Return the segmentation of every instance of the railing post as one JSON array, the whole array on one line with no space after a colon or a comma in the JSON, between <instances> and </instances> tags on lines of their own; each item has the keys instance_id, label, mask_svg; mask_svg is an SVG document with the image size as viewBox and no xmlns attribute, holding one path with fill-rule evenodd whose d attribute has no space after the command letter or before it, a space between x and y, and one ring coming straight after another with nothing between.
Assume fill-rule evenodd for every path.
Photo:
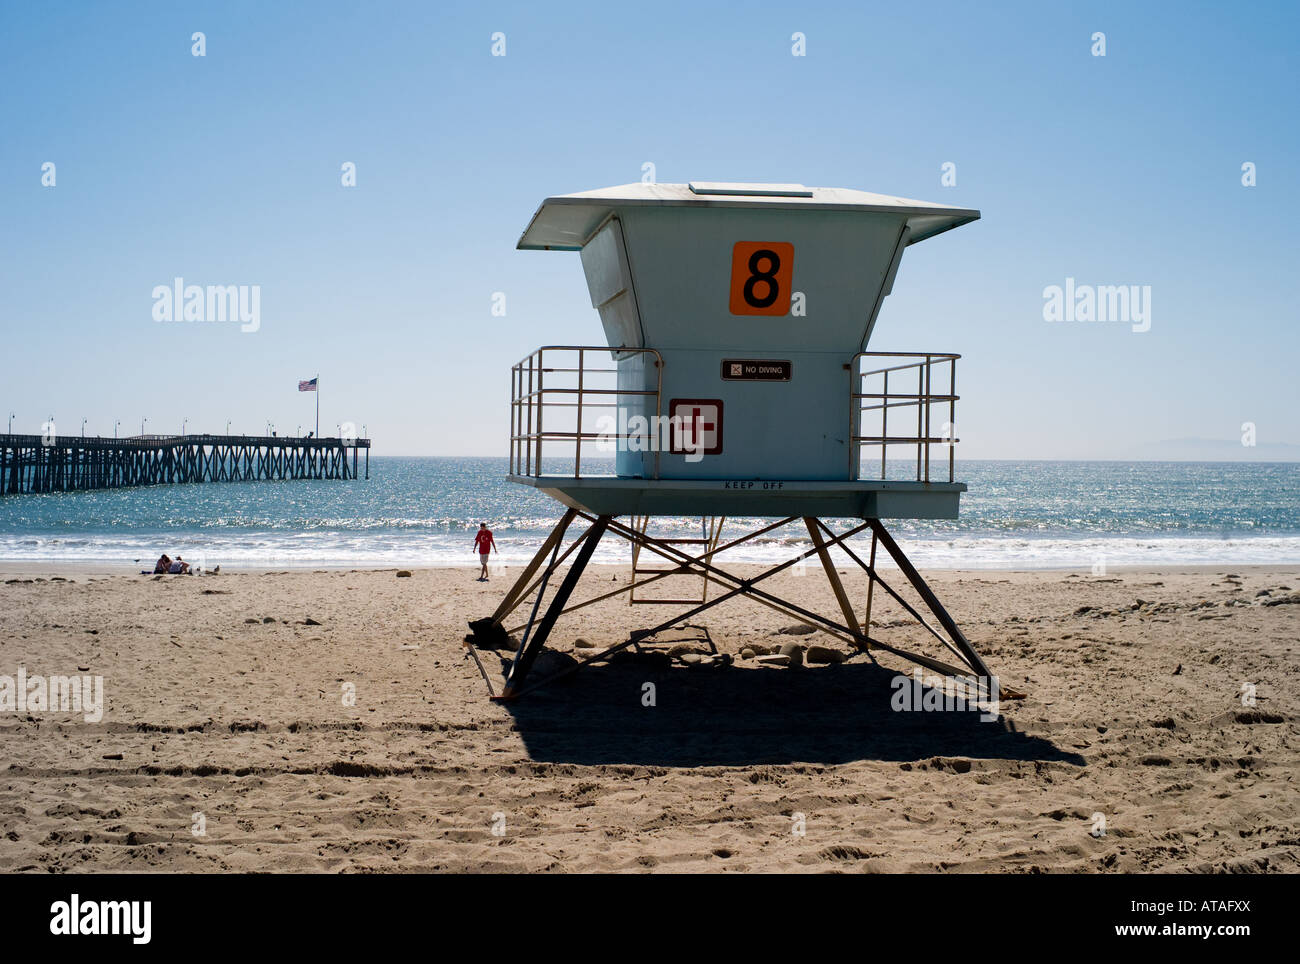
<instances>
[{"instance_id":1,"label":"railing post","mask_svg":"<svg viewBox=\"0 0 1300 964\"><path fill-rule=\"evenodd\" d=\"M578 479L581 475L581 452L584 378L585 356L585 349L578 347L578 377L575 442L575 458L574 477Z\"/></svg>"},{"instance_id":2,"label":"railing post","mask_svg":"<svg viewBox=\"0 0 1300 964\"><path fill-rule=\"evenodd\" d=\"M917 406L917 481L921 481L922 475L922 432L923 428L924 366L918 363L917 368L918 375Z\"/></svg>"},{"instance_id":3,"label":"railing post","mask_svg":"<svg viewBox=\"0 0 1300 964\"><path fill-rule=\"evenodd\" d=\"M925 367L925 398L924 402L925 422L925 441L924 445L925 457L925 482L930 483L930 448L931 428L931 372L932 356L927 353Z\"/></svg>"},{"instance_id":4,"label":"railing post","mask_svg":"<svg viewBox=\"0 0 1300 964\"><path fill-rule=\"evenodd\" d=\"M523 422L523 363L519 362L514 368L515 394L514 398L513 411L515 422L515 429L512 440L512 448L515 466L517 474L526 474L523 469L522 444L522 437L524 433Z\"/></svg>"},{"instance_id":5,"label":"railing post","mask_svg":"<svg viewBox=\"0 0 1300 964\"><path fill-rule=\"evenodd\" d=\"M857 390L858 384L857 370L859 365L859 355L855 355L849 365L850 376L849 380L850 396L850 431L848 437L848 454L849 458L848 477L850 481L857 479L860 475L858 439L860 419L860 407Z\"/></svg>"},{"instance_id":6,"label":"railing post","mask_svg":"<svg viewBox=\"0 0 1300 964\"><path fill-rule=\"evenodd\" d=\"M543 473L542 464L544 453L544 441L543 428L545 403L544 388L544 376L545 368L543 350L539 350L537 377L537 440L536 473L539 477Z\"/></svg>"},{"instance_id":7,"label":"railing post","mask_svg":"<svg viewBox=\"0 0 1300 964\"><path fill-rule=\"evenodd\" d=\"M888 405L888 383L889 373L887 369L883 374L882 403L881 410L882 414L881 437L881 478L883 481L886 477L886 459L888 434L887 429Z\"/></svg>"},{"instance_id":8,"label":"railing post","mask_svg":"<svg viewBox=\"0 0 1300 964\"><path fill-rule=\"evenodd\" d=\"M949 458L949 483L953 482L955 473L955 402L956 398L955 389L955 366L956 358L950 358L950 364L949 419L949 438L948 442Z\"/></svg>"},{"instance_id":9,"label":"railing post","mask_svg":"<svg viewBox=\"0 0 1300 964\"><path fill-rule=\"evenodd\" d=\"M534 414L534 394L535 380L534 373L537 352L528 358L528 379L527 410L528 430L526 434L526 453L525 458L527 466L527 473L533 476Z\"/></svg>"},{"instance_id":10,"label":"railing post","mask_svg":"<svg viewBox=\"0 0 1300 964\"><path fill-rule=\"evenodd\" d=\"M659 426L662 421L662 385L663 363L662 358L656 350L654 357L654 363L656 371L656 417L655 426ZM656 443L654 447L655 455L655 467L654 478L659 479L661 468L661 453L662 445ZM660 429L656 427L655 431L660 433L659 440L663 439ZM671 425L668 431L671 438Z\"/></svg>"}]
</instances>

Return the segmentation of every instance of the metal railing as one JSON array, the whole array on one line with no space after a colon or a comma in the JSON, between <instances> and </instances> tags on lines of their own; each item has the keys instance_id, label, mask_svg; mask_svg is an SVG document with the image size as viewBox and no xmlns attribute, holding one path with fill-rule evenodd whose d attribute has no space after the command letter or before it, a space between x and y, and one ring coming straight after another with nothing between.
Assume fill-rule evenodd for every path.
<instances>
[{"instance_id":1,"label":"metal railing","mask_svg":"<svg viewBox=\"0 0 1300 964\"><path fill-rule=\"evenodd\" d=\"M645 433L625 432L626 420L619 419L619 408L627 409L631 399L644 398L646 402L636 407L647 416L656 416L652 425L659 424L663 366L660 354L653 349L554 345L541 347L512 367L510 474L516 475L581 477L584 442L591 453L597 440L612 443L621 451L630 438L645 438ZM588 353L624 358L638 354L651 355L655 371L655 390L620 389L617 383L619 368L590 366ZM592 430L592 416L612 413L616 428L614 432ZM543 471L543 457L552 458L556 448L561 449L561 471ZM653 478L659 475L658 449L656 445ZM571 442L572 472L562 471L568 461Z\"/></svg>"},{"instance_id":2,"label":"metal railing","mask_svg":"<svg viewBox=\"0 0 1300 964\"><path fill-rule=\"evenodd\" d=\"M312 436L234 435L230 434L140 435L117 437L69 435L48 436L29 434L0 434L0 445L18 445L66 448L145 448L154 449L172 446L232 446L257 445L316 447L320 444L339 443L346 447L371 448L371 439L349 436L342 437Z\"/></svg>"},{"instance_id":3,"label":"metal railing","mask_svg":"<svg viewBox=\"0 0 1300 964\"><path fill-rule=\"evenodd\" d=\"M946 448L947 482L954 481L955 455L955 403L959 397L955 391L955 364L960 355L940 353L883 352L861 352L855 355L850 367L852 382L850 422L851 442L849 449L851 479L864 478L862 463L865 447L878 446L880 450L880 479L887 479L887 453L891 446L915 447L916 481L931 482L931 447L939 444ZM916 408L914 425L910 414L894 417L895 434L890 434L890 410ZM885 360L885 367L858 372L866 359ZM940 432L935 434L932 410L940 405ZM941 393L935 392L936 375ZM877 430L875 434L868 434L868 428ZM941 392L946 382L947 392ZM891 392L891 374L894 388Z\"/></svg>"}]
</instances>

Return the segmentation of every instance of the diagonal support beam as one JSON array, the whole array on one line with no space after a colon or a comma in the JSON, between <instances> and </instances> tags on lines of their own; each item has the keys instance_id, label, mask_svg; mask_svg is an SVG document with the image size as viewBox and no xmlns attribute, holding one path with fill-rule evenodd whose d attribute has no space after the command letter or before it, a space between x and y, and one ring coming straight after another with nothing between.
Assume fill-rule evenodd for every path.
<instances>
[{"instance_id":1,"label":"diagonal support beam","mask_svg":"<svg viewBox=\"0 0 1300 964\"><path fill-rule=\"evenodd\" d=\"M517 695L549 634L581 577L596 547L611 521L611 516L599 516L586 534L582 546L561 583L536 629L511 665L510 673L505 683L501 699L510 699Z\"/></svg>"},{"instance_id":2,"label":"diagonal support beam","mask_svg":"<svg viewBox=\"0 0 1300 964\"><path fill-rule=\"evenodd\" d=\"M555 546L563 537L576 514L576 510L569 508L520 575L491 618L494 623L500 623L518 604L526 594L531 579Z\"/></svg>"},{"instance_id":3,"label":"diagonal support beam","mask_svg":"<svg viewBox=\"0 0 1300 964\"><path fill-rule=\"evenodd\" d=\"M865 636L858 622L854 608L844 588L829 552L817 519L805 516L803 519L844 617L847 626L851 628L856 636Z\"/></svg>"},{"instance_id":4,"label":"diagonal support beam","mask_svg":"<svg viewBox=\"0 0 1300 964\"><path fill-rule=\"evenodd\" d=\"M874 564L876 537L873 532L872 545L872 561L870 565L864 563L847 545L841 544L840 548L868 574L868 607L871 601L871 590L877 581L888 594L943 646L959 659L964 659L962 653L936 629L926 619L916 608L909 603L876 572ZM818 524L830 535L830 529L818 520ZM869 628L869 612L867 622Z\"/></svg>"},{"instance_id":5,"label":"diagonal support beam","mask_svg":"<svg viewBox=\"0 0 1300 964\"><path fill-rule=\"evenodd\" d=\"M940 602L937 597L878 519L867 520L880 543L891 556L922 599L947 632L967 663L982 676L992 678L993 674Z\"/></svg>"}]
</instances>

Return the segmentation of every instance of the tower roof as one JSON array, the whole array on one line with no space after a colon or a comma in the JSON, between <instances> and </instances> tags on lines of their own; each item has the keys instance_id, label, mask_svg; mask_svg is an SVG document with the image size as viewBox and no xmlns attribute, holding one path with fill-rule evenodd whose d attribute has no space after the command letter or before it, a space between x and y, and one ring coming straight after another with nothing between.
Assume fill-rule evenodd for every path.
<instances>
[{"instance_id":1,"label":"tower roof","mask_svg":"<svg viewBox=\"0 0 1300 964\"><path fill-rule=\"evenodd\" d=\"M843 188L806 187L799 184L732 183L693 181L686 184L634 183L547 198L542 202L517 244L518 249L547 250L581 250L611 214L622 208L646 206L810 210L904 215L910 228L909 245L980 218L980 211Z\"/></svg>"}]
</instances>

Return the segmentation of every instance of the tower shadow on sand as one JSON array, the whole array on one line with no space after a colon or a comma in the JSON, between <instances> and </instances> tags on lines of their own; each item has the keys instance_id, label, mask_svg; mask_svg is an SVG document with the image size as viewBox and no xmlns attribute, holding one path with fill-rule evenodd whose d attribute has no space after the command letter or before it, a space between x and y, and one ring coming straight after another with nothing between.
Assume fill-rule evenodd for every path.
<instances>
[{"instance_id":1,"label":"tower shadow on sand","mask_svg":"<svg viewBox=\"0 0 1300 964\"><path fill-rule=\"evenodd\" d=\"M979 712L898 712L891 709L893 670L866 662L803 669L691 668L649 669L632 665L594 666L502 705L511 713L530 757L536 761L585 765L727 766L794 763L839 764L862 760L913 762L945 757L1086 764L1082 755L1061 750L1048 740L1019 733L1005 717L982 723ZM644 685L655 684L655 706L643 706Z\"/></svg>"}]
</instances>

